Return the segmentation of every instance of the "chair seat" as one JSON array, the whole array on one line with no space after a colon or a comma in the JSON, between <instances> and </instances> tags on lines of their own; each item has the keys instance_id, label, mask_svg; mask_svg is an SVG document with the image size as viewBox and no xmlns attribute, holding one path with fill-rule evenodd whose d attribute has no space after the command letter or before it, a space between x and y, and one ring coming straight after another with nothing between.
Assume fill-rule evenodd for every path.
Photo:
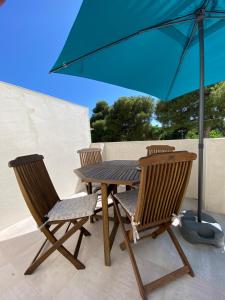
<instances>
[{"instance_id":1,"label":"chair seat","mask_svg":"<svg viewBox=\"0 0 225 300\"><path fill-rule=\"evenodd\" d=\"M73 219L81 218L93 215L96 206L97 200L97 194L92 194L81 197L75 198L60 201L55 204L53 208L49 211L47 216L49 221L51 221Z\"/></svg>"},{"instance_id":2,"label":"chair seat","mask_svg":"<svg viewBox=\"0 0 225 300\"><path fill-rule=\"evenodd\" d=\"M102 208L102 202L101 195L98 194L98 199L96 205L96 209L98 209ZM113 203L113 201L111 197L109 196L107 201L108 203L108 205L112 205Z\"/></svg>"},{"instance_id":3,"label":"chair seat","mask_svg":"<svg viewBox=\"0 0 225 300\"><path fill-rule=\"evenodd\" d=\"M136 208L136 205L138 197L138 189L134 189L136 190L132 190L120 193L115 194L114 197L118 200L121 205L130 216L134 216Z\"/></svg>"},{"instance_id":4,"label":"chair seat","mask_svg":"<svg viewBox=\"0 0 225 300\"><path fill-rule=\"evenodd\" d=\"M92 183L92 191L93 193L100 192L101 194L101 184L99 183Z\"/></svg>"},{"instance_id":5,"label":"chair seat","mask_svg":"<svg viewBox=\"0 0 225 300\"><path fill-rule=\"evenodd\" d=\"M101 183L96 182L92 182L92 187L95 188L101 188Z\"/></svg>"}]
</instances>

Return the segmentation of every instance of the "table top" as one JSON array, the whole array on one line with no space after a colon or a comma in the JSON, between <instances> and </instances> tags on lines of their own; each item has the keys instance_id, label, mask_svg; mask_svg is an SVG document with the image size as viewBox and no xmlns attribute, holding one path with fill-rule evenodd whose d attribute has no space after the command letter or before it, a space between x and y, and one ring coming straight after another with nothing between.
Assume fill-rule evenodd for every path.
<instances>
[{"instance_id":1,"label":"table top","mask_svg":"<svg viewBox=\"0 0 225 300\"><path fill-rule=\"evenodd\" d=\"M86 166L78 169L74 170L75 174L79 176L84 182L94 182L112 184L119 184L130 185L134 184L139 183L140 179L140 175L139 162L134 160L113 160L111 161L106 161L93 165Z\"/></svg>"}]
</instances>

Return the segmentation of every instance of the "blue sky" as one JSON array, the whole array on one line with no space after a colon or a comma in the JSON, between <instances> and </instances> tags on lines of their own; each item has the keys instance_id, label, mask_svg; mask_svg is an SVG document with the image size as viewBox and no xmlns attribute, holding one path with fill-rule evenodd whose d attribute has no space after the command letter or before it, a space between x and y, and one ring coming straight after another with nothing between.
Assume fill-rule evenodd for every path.
<instances>
[{"instance_id":1,"label":"blue sky","mask_svg":"<svg viewBox=\"0 0 225 300\"><path fill-rule=\"evenodd\" d=\"M58 74L48 74L62 48L82 2L81 0L6 0L5 4L0 7L0 63L0 80L57 97L82 105L88 106L91 112L97 100L105 100L112 104L119 96L144 95L142 93L91 80Z\"/></svg>"}]
</instances>

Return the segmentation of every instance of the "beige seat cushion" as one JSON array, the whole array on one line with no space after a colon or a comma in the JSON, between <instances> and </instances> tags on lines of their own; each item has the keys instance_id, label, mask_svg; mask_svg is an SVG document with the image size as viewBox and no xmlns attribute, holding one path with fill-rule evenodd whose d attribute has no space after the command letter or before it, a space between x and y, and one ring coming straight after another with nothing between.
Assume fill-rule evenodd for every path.
<instances>
[{"instance_id":1,"label":"beige seat cushion","mask_svg":"<svg viewBox=\"0 0 225 300\"><path fill-rule=\"evenodd\" d=\"M135 213L138 196L138 189L134 189L136 190L125 191L127 192L118 193L114 195L115 197L130 216L133 216Z\"/></svg>"},{"instance_id":2,"label":"beige seat cushion","mask_svg":"<svg viewBox=\"0 0 225 300\"><path fill-rule=\"evenodd\" d=\"M96 206L97 200L97 194L92 194L81 197L64 200L57 202L54 206L49 212L47 216L49 221L63 220L80 218L89 216L93 215Z\"/></svg>"}]
</instances>

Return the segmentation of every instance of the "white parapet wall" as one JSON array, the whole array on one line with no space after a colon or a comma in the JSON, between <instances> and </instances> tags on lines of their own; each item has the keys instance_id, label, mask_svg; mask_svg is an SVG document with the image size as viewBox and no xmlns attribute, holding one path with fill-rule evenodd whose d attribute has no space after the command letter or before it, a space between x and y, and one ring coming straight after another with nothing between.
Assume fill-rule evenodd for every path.
<instances>
[{"instance_id":1,"label":"white parapet wall","mask_svg":"<svg viewBox=\"0 0 225 300\"><path fill-rule=\"evenodd\" d=\"M206 139L205 148L205 154L206 152L205 159L205 208L210 211L225 214L225 141L224 137L219 139Z\"/></svg>"},{"instance_id":2,"label":"white parapet wall","mask_svg":"<svg viewBox=\"0 0 225 300\"><path fill-rule=\"evenodd\" d=\"M204 160L204 200L203 207L208 211L225 214L225 138L220 138L218 139L205 139ZM91 147L101 147L103 150L103 157L105 160L126 159L138 159L141 157L146 156L146 146L157 144L166 144L175 146L176 150L185 150L198 153L198 140L192 139L183 139L181 140L147 141L140 141L104 143L93 143ZM196 160L193 165L192 171L188 188L185 197L197 199L198 189L198 161Z\"/></svg>"},{"instance_id":3,"label":"white parapet wall","mask_svg":"<svg viewBox=\"0 0 225 300\"><path fill-rule=\"evenodd\" d=\"M68 196L80 190L81 186L80 182L73 172L73 169L78 168L80 164L77 150L84 147L89 147L90 143L90 132L88 108L73 104L69 102L52 97L8 84L0 82L0 101L1 105L0 114L0 189L0 230L27 217L29 213L20 192L12 169L8 168L8 162L18 156L37 153L44 155L47 168L57 191L60 197Z\"/></svg>"}]
</instances>

